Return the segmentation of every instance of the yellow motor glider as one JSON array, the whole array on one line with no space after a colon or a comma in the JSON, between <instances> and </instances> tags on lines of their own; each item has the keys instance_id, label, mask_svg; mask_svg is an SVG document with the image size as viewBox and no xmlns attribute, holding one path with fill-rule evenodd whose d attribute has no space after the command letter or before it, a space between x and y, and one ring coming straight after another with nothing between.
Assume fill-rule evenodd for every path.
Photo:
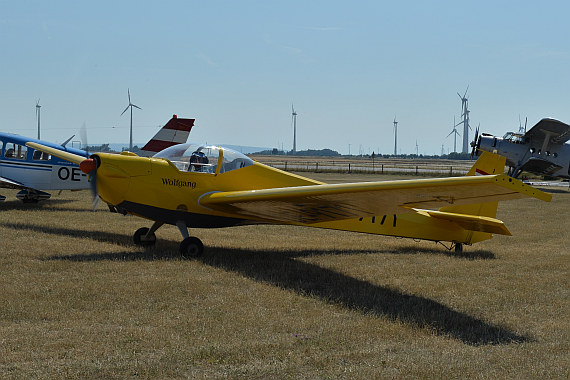
<instances>
[{"instance_id":1,"label":"yellow motor glider","mask_svg":"<svg viewBox=\"0 0 570 380\"><path fill-rule=\"evenodd\" d=\"M156 240L155 231L164 224L177 225L184 239L180 245L180 253L193 258L202 254L204 247L198 238L189 236L187 228L215 228L264 223L296 225L420 239L450 243L457 251L461 251L464 244L471 244L491 238L493 234L511 235L501 220L496 219L498 201L528 197L551 201L550 195L503 174L505 158L484 151L467 176L461 177L375 182L328 184L276 169L254 161L241 153L217 146L182 144L170 147L149 158L141 157L129 152L118 154L96 153L87 158L29 142L31 147L78 164L83 172L89 174L99 197L113 209L124 214L132 214L155 221L151 227L138 229L134 235L134 243L150 247Z\"/></svg>"}]
</instances>

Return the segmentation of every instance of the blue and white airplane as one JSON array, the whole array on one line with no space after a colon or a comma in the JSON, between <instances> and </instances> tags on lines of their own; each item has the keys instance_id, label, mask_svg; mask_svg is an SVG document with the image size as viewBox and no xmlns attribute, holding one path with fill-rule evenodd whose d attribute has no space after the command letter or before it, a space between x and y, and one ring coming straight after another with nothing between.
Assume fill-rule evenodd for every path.
<instances>
[{"instance_id":1,"label":"blue and white airplane","mask_svg":"<svg viewBox=\"0 0 570 380\"><path fill-rule=\"evenodd\" d=\"M0 133L0 188L11 188L20 189L16 197L26 203L35 203L41 200L49 199L52 195L42 190L78 190L90 188L88 176L82 172L77 165L40 151L29 148L24 144L28 142L34 142L64 151L87 157L88 153L82 150L66 146L71 138L60 145L44 141L9 133ZM145 155L151 155L167 147L186 142L191 129L194 124L195 119L183 119L173 115L172 119L158 131L156 135L141 149ZM7 197L0 195L0 201L4 201Z\"/></svg>"}]
</instances>

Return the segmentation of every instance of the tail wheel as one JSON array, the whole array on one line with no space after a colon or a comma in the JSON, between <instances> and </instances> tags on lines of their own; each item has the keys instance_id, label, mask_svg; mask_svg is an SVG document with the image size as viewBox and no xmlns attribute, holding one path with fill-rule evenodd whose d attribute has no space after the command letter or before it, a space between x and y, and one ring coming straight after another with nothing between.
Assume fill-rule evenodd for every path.
<instances>
[{"instance_id":1,"label":"tail wheel","mask_svg":"<svg viewBox=\"0 0 570 380\"><path fill-rule=\"evenodd\" d=\"M179 250L181 255L186 258L196 258L202 256L204 248L203 244L199 238L195 237L188 237L183 240L180 245Z\"/></svg>"},{"instance_id":2,"label":"tail wheel","mask_svg":"<svg viewBox=\"0 0 570 380\"><path fill-rule=\"evenodd\" d=\"M154 246L156 242L156 235L153 233L148 236L146 236L149 230L149 228L144 227L139 229L138 229L134 234L133 238L135 245L146 247Z\"/></svg>"},{"instance_id":3,"label":"tail wheel","mask_svg":"<svg viewBox=\"0 0 570 380\"><path fill-rule=\"evenodd\" d=\"M461 254L463 251L463 244L461 243L456 243L455 246L455 253Z\"/></svg>"}]
</instances>

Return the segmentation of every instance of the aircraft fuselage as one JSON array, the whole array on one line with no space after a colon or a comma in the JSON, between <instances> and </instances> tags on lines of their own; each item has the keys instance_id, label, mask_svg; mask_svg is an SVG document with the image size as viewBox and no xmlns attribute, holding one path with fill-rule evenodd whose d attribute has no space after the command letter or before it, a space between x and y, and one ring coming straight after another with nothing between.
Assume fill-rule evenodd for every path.
<instances>
[{"instance_id":1,"label":"aircraft fuselage","mask_svg":"<svg viewBox=\"0 0 570 380\"><path fill-rule=\"evenodd\" d=\"M8 133L0 133L0 187L36 190L72 190L85 189L89 187L87 176L74 164L49 154L44 153L25 146L28 141L38 142L77 154L85 155L85 152L77 149L69 148Z\"/></svg>"},{"instance_id":2,"label":"aircraft fuselage","mask_svg":"<svg viewBox=\"0 0 570 380\"><path fill-rule=\"evenodd\" d=\"M506 157L506 164L511 168L516 177L518 176L517 169L521 168L527 171L540 175L546 175L564 178L570 178L570 144L554 144L531 138L524 138L515 134L507 134L506 137L498 137L483 133L477 146L481 150L498 154Z\"/></svg>"}]
</instances>

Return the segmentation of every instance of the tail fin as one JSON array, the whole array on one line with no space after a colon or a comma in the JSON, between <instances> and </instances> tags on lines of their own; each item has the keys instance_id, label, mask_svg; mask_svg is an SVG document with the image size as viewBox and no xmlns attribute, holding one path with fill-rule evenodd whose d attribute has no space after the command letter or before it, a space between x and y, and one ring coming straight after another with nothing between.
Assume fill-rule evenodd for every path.
<instances>
[{"instance_id":1,"label":"tail fin","mask_svg":"<svg viewBox=\"0 0 570 380\"><path fill-rule=\"evenodd\" d=\"M177 144L186 143L190 132L194 125L195 119L190 119L178 118L177 115L173 115L166 125L161 128L156 134L141 150L144 156L152 155L164 149Z\"/></svg>"},{"instance_id":2,"label":"tail fin","mask_svg":"<svg viewBox=\"0 0 570 380\"><path fill-rule=\"evenodd\" d=\"M482 151L480 156L473 166L467 174L467 176L482 175L504 174L504 169L506 162L506 157L484 151Z\"/></svg>"},{"instance_id":3,"label":"tail fin","mask_svg":"<svg viewBox=\"0 0 570 380\"><path fill-rule=\"evenodd\" d=\"M485 151L482 151L480 156L467 174L467 176L483 175L504 174L504 169L506 161L505 157ZM489 202L484 203L465 205L444 207L440 209L440 211L467 215L482 216L493 218L496 217L498 202Z\"/></svg>"}]
</instances>

